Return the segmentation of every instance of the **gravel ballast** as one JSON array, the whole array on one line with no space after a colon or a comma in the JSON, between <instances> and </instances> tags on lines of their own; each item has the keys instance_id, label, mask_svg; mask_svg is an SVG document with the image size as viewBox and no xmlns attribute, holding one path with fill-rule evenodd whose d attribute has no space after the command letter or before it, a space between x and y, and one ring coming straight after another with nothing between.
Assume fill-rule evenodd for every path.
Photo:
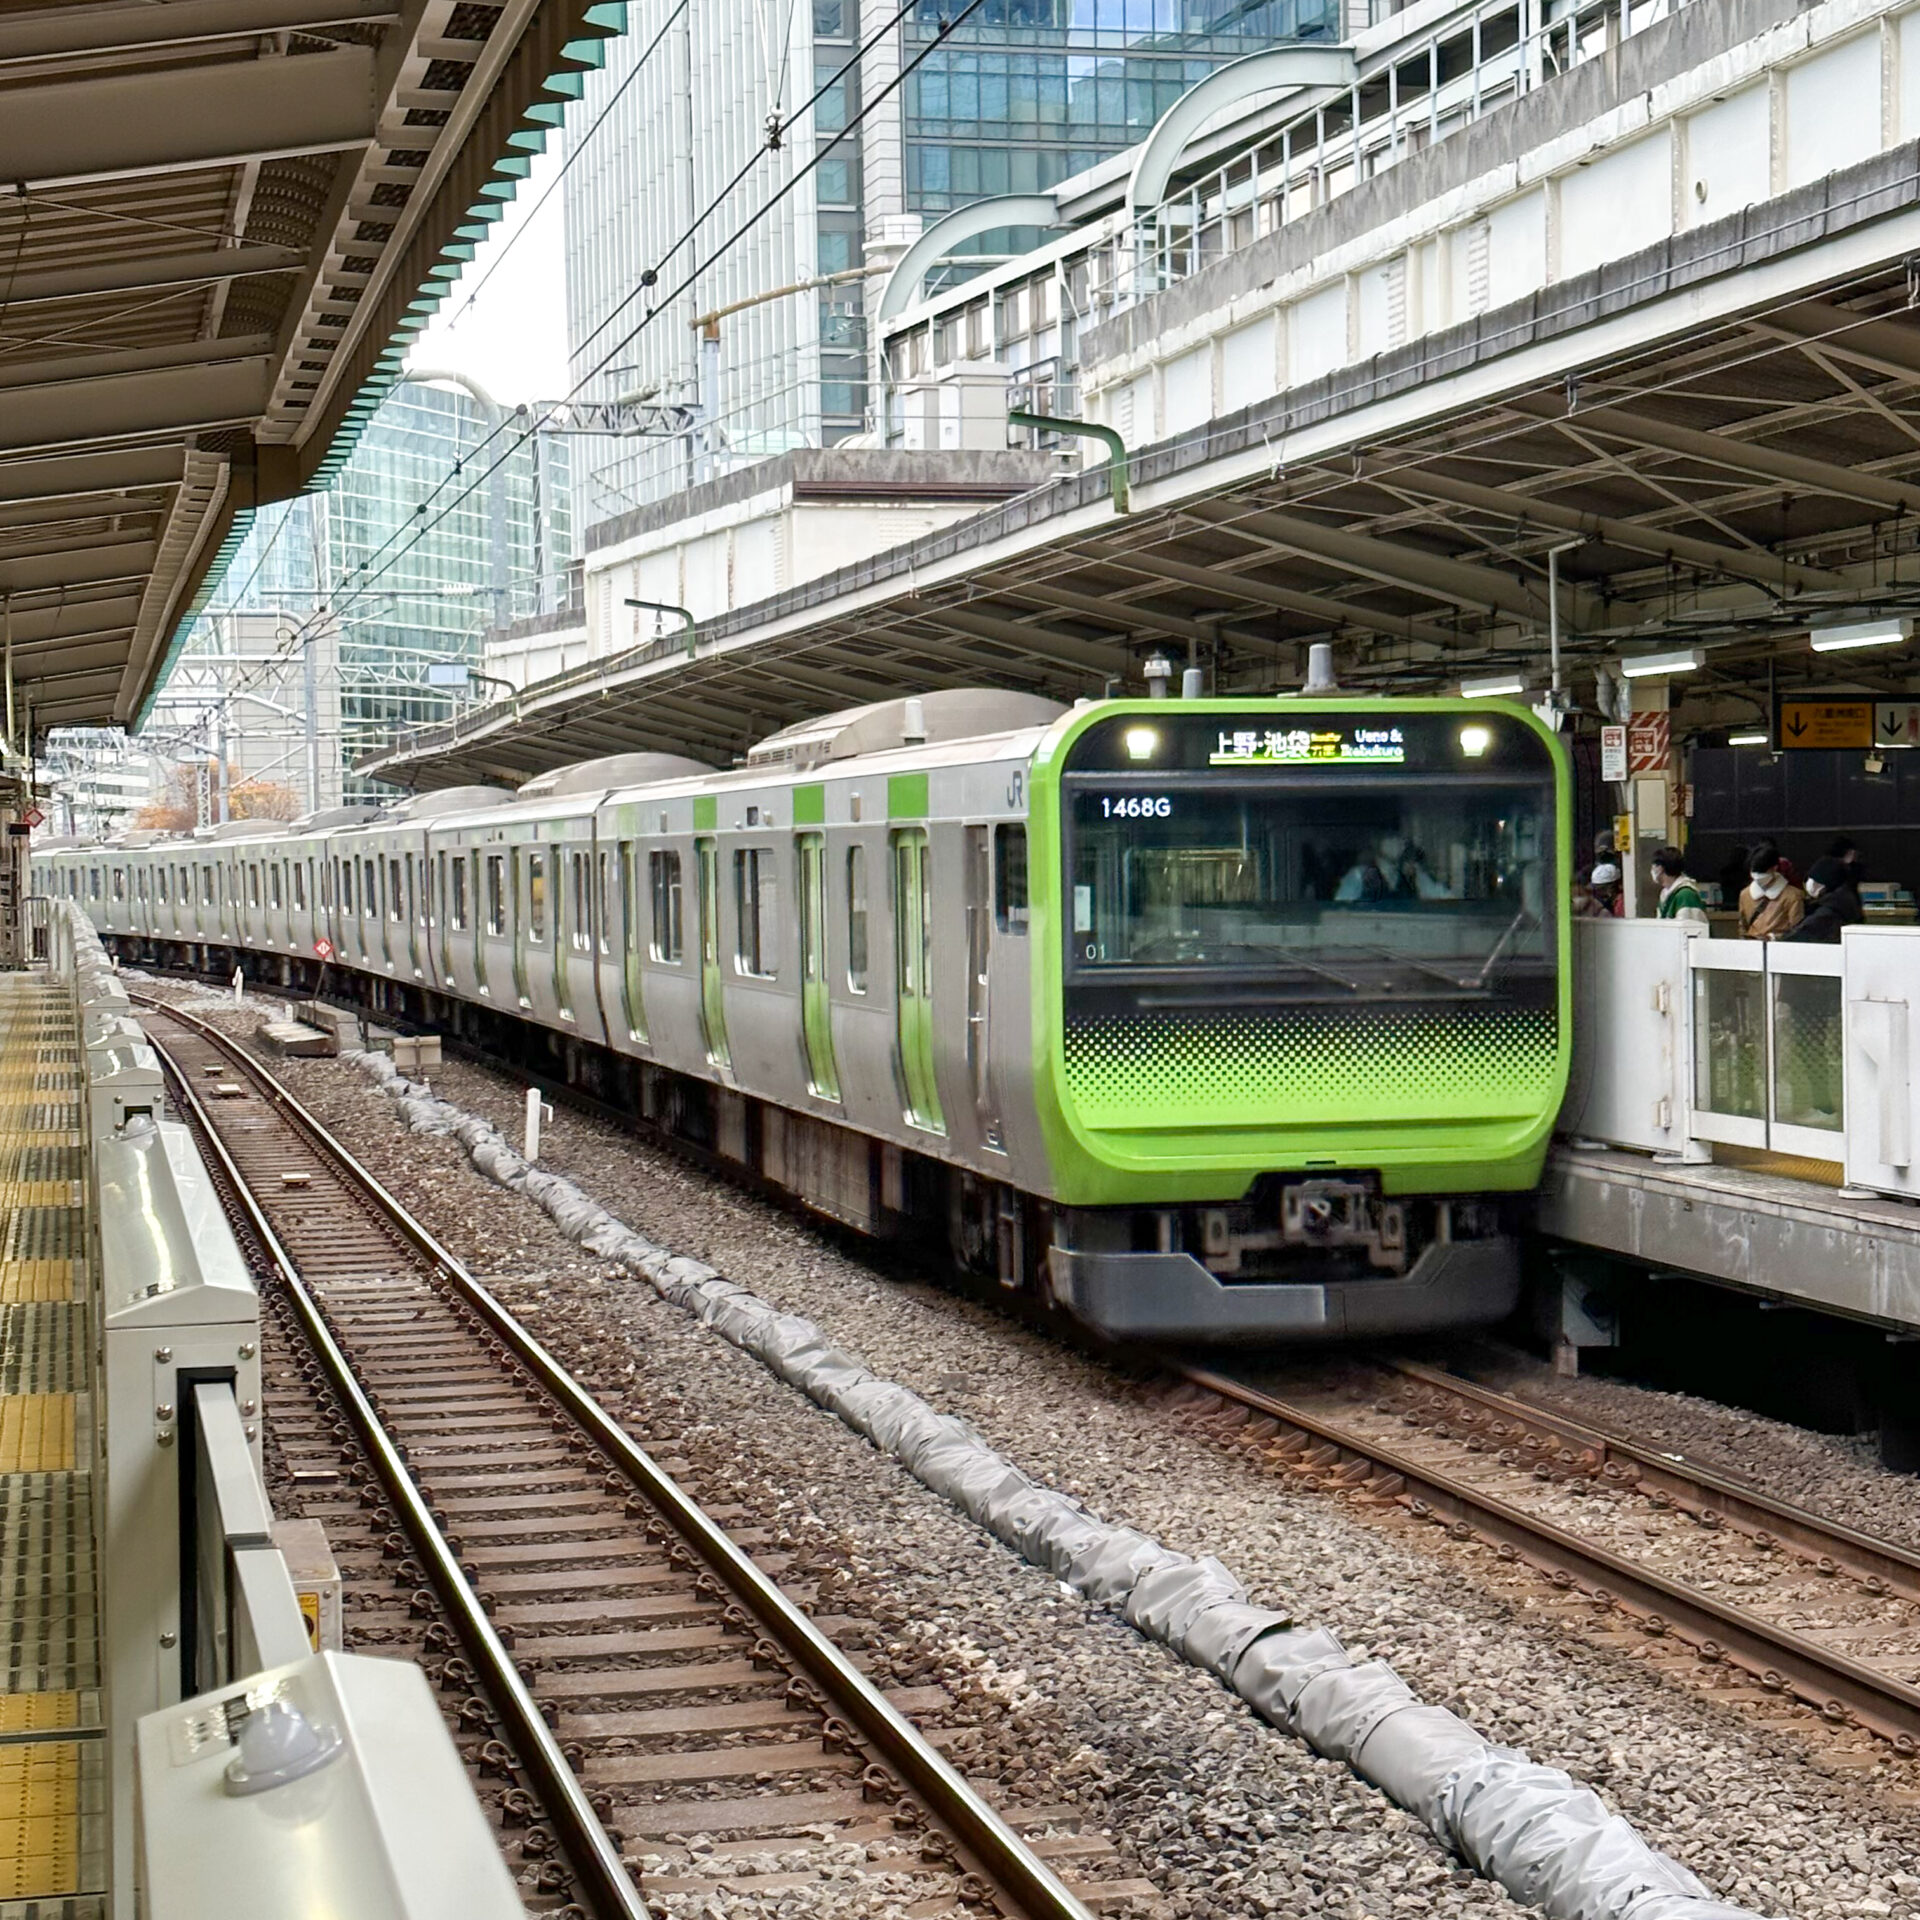
<instances>
[{"instance_id":1,"label":"gravel ballast","mask_svg":"<svg viewBox=\"0 0 1920 1920\"><path fill-rule=\"evenodd\" d=\"M1913 1814L1808 1764L1794 1741L1749 1726L1461 1581L1458 1573L1326 1500L1298 1494L1172 1430L1118 1374L946 1293L881 1279L809 1228L598 1122L561 1110L542 1158L643 1232L751 1284L945 1410L961 1413L1030 1474L1189 1553L1220 1553L1254 1590L1342 1633L1354 1657L1385 1656L1427 1697L1593 1782L1647 1834L1732 1900L1802 1914L1906 1915L1920 1910ZM1024 1567L742 1356L563 1244L539 1215L474 1176L451 1143L401 1133L380 1096L329 1063L287 1063L295 1090L537 1326L587 1315L625 1337L631 1406L691 1455L706 1433L751 1456L741 1471L778 1489L811 1538L842 1543L845 1577L894 1614L894 1661L982 1687L1022 1724L1022 1742L985 1737L987 1777L1005 1788L1057 1779L1092 1797L1181 1913L1475 1911L1507 1907L1498 1889L1462 1877L1418 1826L1348 1774L1260 1725L1215 1683ZM436 1090L512 1133L521 1112L521 1088L491 1072L454 1064L434 1076Z\"/></svg>"}]
</instances>

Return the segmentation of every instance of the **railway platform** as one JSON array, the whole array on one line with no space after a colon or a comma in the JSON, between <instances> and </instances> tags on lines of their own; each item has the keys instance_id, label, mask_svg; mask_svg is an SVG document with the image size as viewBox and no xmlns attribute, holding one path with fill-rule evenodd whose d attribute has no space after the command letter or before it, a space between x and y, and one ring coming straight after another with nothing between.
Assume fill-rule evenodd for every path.
<instances>
[{"instance_id":1,"label":"railway platform","mask_svg":"<svg viewBox=\"0 0 1920 1920\"><path fill-rule=\"evenodd\" d=\"M90 926L59 908L46 917L45 965L0 973L0 1920L157 1920L218 1910L232 1887L278 1912L336 1910L404 1919L449 1846L495 1859L477 1801L418 1669L329 1650L275 1534L261 1462L260 1298L210 1174L168 1108L160 1067ZM243 1787L260 1772L259 1728L294 1726L290 1713L318 1731L338 1785L299 1809ZM479 1914L519 1913L510 1880L473 1889Z\"/></svg>"}]
</instances>

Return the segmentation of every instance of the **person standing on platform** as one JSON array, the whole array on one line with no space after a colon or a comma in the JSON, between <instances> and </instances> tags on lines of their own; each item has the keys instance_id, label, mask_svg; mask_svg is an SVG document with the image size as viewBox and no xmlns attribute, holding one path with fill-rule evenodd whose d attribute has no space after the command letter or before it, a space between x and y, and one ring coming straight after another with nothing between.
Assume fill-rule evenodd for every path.
<instances>
[{"instance_id":1,"label":"person standing on platform","mask_svg":"<svg viewBox=\"0 0 1920 1920\"><path fill-rule=\"evenodd\" d=\"M1656 849L1651 860L1654 881L1659 889L1657 912L1659 918L1689 924L1708 925L1708 917L1703 896L1696 881L1687 874L1684 856L1677 848L1667 845Z\"/></svg>"},{"instance_id":2,"label":"person standing on platform","mask_svg":"<svg viewBox=\"0 0 1920 1920\"><path fill-rule=\"evenodd\" d=\"M1580 917L1622 917L1624 912L1620 867L1610 859L1595 863L1583 887L1576 889L1574 912Z\"/></svg>"},{"instance_id":3,"label":"person standing on platform","mask_svg":"<svg viewBox=\"0 0 1920 1920\"><path fill-rule=\"evenodd\" d=\"M1864 912L1854 881L1844 860L1829 855L1815 862L1810 870L1805 890L1810 904L1801 924L1779 938L1796 942L1839 944L1845 926L1863 923Z\"/></svg>"},{"instance_id":4,"label":"person standing on platform","mask_svg":"<svg viewBox=\"0 0 1920 1920\"><path fill-rule=\"evenodd\" d=\"M1771 941L1791 932L1805 918L1806 893L1782 874L1780 853L1771 841L1762 841L1751 849L1748 857L1750 884L1740 895L1738 914L1742 938Z\"/></svg>"}]
</instances>

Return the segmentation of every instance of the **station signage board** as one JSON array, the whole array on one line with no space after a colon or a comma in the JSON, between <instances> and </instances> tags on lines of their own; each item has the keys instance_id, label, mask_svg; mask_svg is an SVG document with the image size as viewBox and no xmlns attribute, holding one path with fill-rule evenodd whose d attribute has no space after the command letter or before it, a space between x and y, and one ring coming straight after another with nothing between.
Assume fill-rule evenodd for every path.
<instances>
[{"instance_id":1,"label":"station signage board","mask_svg":"<svg viewBox=\"0 0 1920 1920\"><path fill-rule=\"evenodd\" d=\"M1920 747L1920 701L1875 702L1874 744L1878 746Z\"/></svg>"},{"instance_id":2,"label":"station signage board","mask_svg":"<svg viewBox=\"0 0 1920 1920\"><path fill-rule=\"evenodd\" d=\"M1779 699L1775 743L1780 750L1866 749L1874 745L1875 703L1869 698L1787 695Z\"/></svg>"},{"instance_id":3,"label":"station signage board","mask_svg":"<svg viewBox=\"0 0 1920 1920\"><path fill-rule=\"evenodd\" d=\"M1628 729L1628 751L1629 773L1634 776L1664 773L1669 769L1671 761L1670 714L1664 710L1648 710L1631 713Z\"/></svg>"},{"instance_id":4,"label":"station signage board","mask_svg":"<svg viewBox=\"0 0 1920 1920\"><path fill-rule=\"evenodd\" d=\"M1601 729L1601 781L1608 783L1623 783L1628 777L1628 728L1623 725L1604 725Z\"/></svg>"}]
</instances>

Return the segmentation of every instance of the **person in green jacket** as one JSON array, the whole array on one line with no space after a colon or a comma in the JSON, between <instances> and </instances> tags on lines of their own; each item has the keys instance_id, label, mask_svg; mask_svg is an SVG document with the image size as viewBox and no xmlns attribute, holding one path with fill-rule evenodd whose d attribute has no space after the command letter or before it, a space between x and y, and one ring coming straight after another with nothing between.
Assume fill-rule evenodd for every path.
<instances>
[{"instance_id":1,"label":"person in green jacket","mask_svg":"<svg viewBox=\"0 0 1920 1920\"><path fill-rule=\"evenodd\" d=\"M1653 877L1660 888L1657 911L1660 918L1705 926L1709 923L1704 901L1697 883L1686 872L1684 856L1677 848L1669 845L1658 848L1652 856Z\"/></svg>"}]
</instances>

